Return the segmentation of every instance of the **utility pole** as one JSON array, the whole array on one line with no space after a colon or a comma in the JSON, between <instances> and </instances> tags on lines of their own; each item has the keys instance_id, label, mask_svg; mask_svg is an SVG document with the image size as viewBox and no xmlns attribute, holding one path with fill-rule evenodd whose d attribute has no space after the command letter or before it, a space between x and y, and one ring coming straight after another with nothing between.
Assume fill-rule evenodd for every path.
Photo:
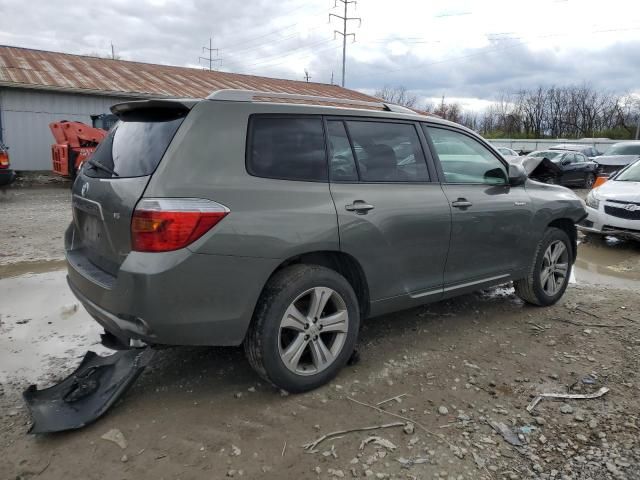
<instances>
[{"instance_id":1,"label":"utility pole","mask_svg":"<svg viewBox=\"0 0 640 480\"><path fill-rule=\"evenodd\" d=\"M111 51L112 59L115 60L115 56L114 47L113 43L111 41Z\"/></svg>"},{"instance_id":2,"label":"utility pole","mask_svg":"<svg viewBox=\"0 0 640 480\"><path fill-rule=\"evenodd\" d=\"M210 36L209 43L209 47L204 46L203 48L202 46L202 52L208 52L208 57L198 57L198 61L203 60L208 61L210 71L213 70L213 63L222 59L218 58L218 52L219 50L212 47L212 39ZM213 58L213 51L217 52L216 53L216 58Z\"/></svg>"},{"instance_id":3,"label":"utility pole","mask_svg":"<svg viewBox=\"0 0 640 480\"><path fill-rule=\"evenodd\" d=\"M635 140L639 140L640 138L640 116L639 114L638 122L635 135Z\"/></svg>"},{"instance_id":4,"label":"utility pole","mask_svg":"<svg viewBox=\"0 0 640 480\"><path fill-rule=\"evenodd\" d=\"M358 3L354 0L335 0L335 4L334 9L340 1L344 6L344 15L342 16L331 13L329 15L329 22L332 16L342 20L343 24L343 31L341 32L337 30L334 31L334 38L336 34L342 35L343 39L342 66L342 81L341 86L345 88L345 76L346 54L346 40L348 36L352 36L355 43L355 33L347 33L347 21L358 20L360 25L363 20L359 17L348 17L348 5Z\"/></svg>"},{"instance_id":5,"label":"utility pole","mask_svg":"<svg viewBox=\"0 0 640 480\"><path fill-rule=\"evenodd\" d=\"M331 80L330 84L333 85L334 83L334 73L332 70L331 75Z\"/></svg>"},{"instance_id":6,"label":"utility pole","mask_svg":"<svg viewBox=\"0 0 640 480\"><path fill-rule=\"evenodd\" d=\"M304 70L305 74L305 79L308 84L310 78L311 78L307 70L306 69Z\"/></svg>"}]
</instances>

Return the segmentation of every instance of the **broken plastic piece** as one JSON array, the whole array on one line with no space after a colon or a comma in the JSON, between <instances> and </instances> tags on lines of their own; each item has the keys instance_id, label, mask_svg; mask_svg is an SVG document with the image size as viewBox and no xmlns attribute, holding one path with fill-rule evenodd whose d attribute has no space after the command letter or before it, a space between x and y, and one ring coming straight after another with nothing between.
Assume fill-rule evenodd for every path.
<instances>
[{"instance_id":1,"label":"broken plastic piece","mask_svg":"<svg viewBox=\"0 0 640 480\"><path fill-rule=\"evenodd\" d=\"M553 393L543 393L535 397L532 401L526 408L530 413L543 398L573 399L595 399L600 397L606 394L610 389L606 387L601 387L597 392L589 394L575 394Z\"/></svg>"},{"instance_id":2,"label":"broken plastic piece","mask_svg":"<svg viewBox=\"0 0 640 480\"><path fill-rule=\"evenodd\" d=\"M512 445L517 446L522 446L522 442L516 433L512 430L505 424L502 422L498 422L490 420L488 422L491 427L503 437L505 441Z\"/></svg>"},{"instance_id":3,"label":"broken plastic piece","mask_svg":"<svg viewBox=\"0 0 640 480\"><path fill-rule=\"evenodd\" d=\"M119 351L108 357L101 357L89 350L77 369L68 377L56 385L39 391L35 385L31 385L22 395L31 413L33 423L29 433L48 433L81 428L102 416L128 389L151 361L155 352L150 348Z\"/></svg>"}]
</instances>

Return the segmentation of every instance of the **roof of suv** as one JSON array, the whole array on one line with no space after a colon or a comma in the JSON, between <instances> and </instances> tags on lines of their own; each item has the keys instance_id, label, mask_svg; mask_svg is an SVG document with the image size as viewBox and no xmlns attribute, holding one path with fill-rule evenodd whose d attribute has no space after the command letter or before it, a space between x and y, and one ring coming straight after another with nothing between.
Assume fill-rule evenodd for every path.
<instances>
[{"instance_id":1,"label":"roof of suv","mask_svg":"<svg viewBox=\"0 0 640 480\"><path fill-rule=\"evenodd\" d=\"M213 92L205 99L182 99L178 98L168 99L137 100L118 104L111 107L111 111L116 115L121 116L134 110L146 108L156 108L172 104L188 110L201 101L216 101L249 102L275 104L281 106L304 107L311 113L330 115L374 116L383 118L402 119L416 121L427 121L443 125L454 126L475 134L472 130L459 124L442 119L437 116L423 114L406 107L382 101L378 102L371 102L353 99L261 91L224 89Z\"/></svg>"}]
</instances>

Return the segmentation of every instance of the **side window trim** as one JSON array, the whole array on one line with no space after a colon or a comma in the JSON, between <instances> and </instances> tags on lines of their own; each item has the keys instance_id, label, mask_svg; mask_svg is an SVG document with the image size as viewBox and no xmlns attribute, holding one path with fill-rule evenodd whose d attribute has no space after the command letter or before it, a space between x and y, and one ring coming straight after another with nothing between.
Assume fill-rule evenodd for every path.
<instances>
[{"instance_id":1,"label":"side window trim","mask_svg":"<svg viewBox=\"0 0 640 480\"><path fill-rule=\"evenodd\" d=\"M422 184L439 183L437 179L437 171L433 171L431 151L427 149L423 143L424 135L420 123L410 120L373 117L347 116L323 115L325 121L326 141L327 160L329 164L329 143L328 130L326 123L330 121L340 121L343 123L351 148L352 153L355 163L358 177L358 181L342 180L335 183L343 183L384 184ZM363 181L360 172L359 164L353 141L348 124L349 121L371 122L378 123L391 123L408 125L412 125L418 138L418 144L422 152L428 176L428 180L400 181ZM332 182L330 168L329 166L329 181Z\"/></svg>"},{"instance_id":2,"label":"side window trim","mask_svg":"<svg viewBox=\"0 0 640 480\"><path fill-rule=\"evenodd\" d=\"M465 136L477 142L488 150L504 167L508 176L509 168L508 162L498 154L497 154L489 144L481 138L476 137L463 130L447 125L441 125L428 122L421 122L422 129L429 146L440 181L443 184L480 185L488 185L485 183L480 182L476 183L463 183L447 182L444 175L441 162L432 139L428 132L428 128L434 128L451 131Z\"/></svg>"}]
</instances>

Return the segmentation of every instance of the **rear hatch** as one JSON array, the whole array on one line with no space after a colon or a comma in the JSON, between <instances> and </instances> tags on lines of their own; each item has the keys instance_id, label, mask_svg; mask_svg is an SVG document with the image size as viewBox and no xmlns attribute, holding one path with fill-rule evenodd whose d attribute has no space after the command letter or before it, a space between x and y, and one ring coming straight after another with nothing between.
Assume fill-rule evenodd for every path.
<instances>
[{"instance_id":1,"label":"rear hatch","mask_svg":"<svg viewBox=\"0 0 640 480\"><path fill-rule=\"evenodd\" d=\"M114 276L131 249L131 235L130 230L132 214L148 183L178 129L194 103L164 100L160 101L150 100L116 105L111 110L120 118L84 165L73 187L72 201L74 229L72 244L66 253L76 266L92 272L95 268Z\"/></svg>"}]
</instances>

